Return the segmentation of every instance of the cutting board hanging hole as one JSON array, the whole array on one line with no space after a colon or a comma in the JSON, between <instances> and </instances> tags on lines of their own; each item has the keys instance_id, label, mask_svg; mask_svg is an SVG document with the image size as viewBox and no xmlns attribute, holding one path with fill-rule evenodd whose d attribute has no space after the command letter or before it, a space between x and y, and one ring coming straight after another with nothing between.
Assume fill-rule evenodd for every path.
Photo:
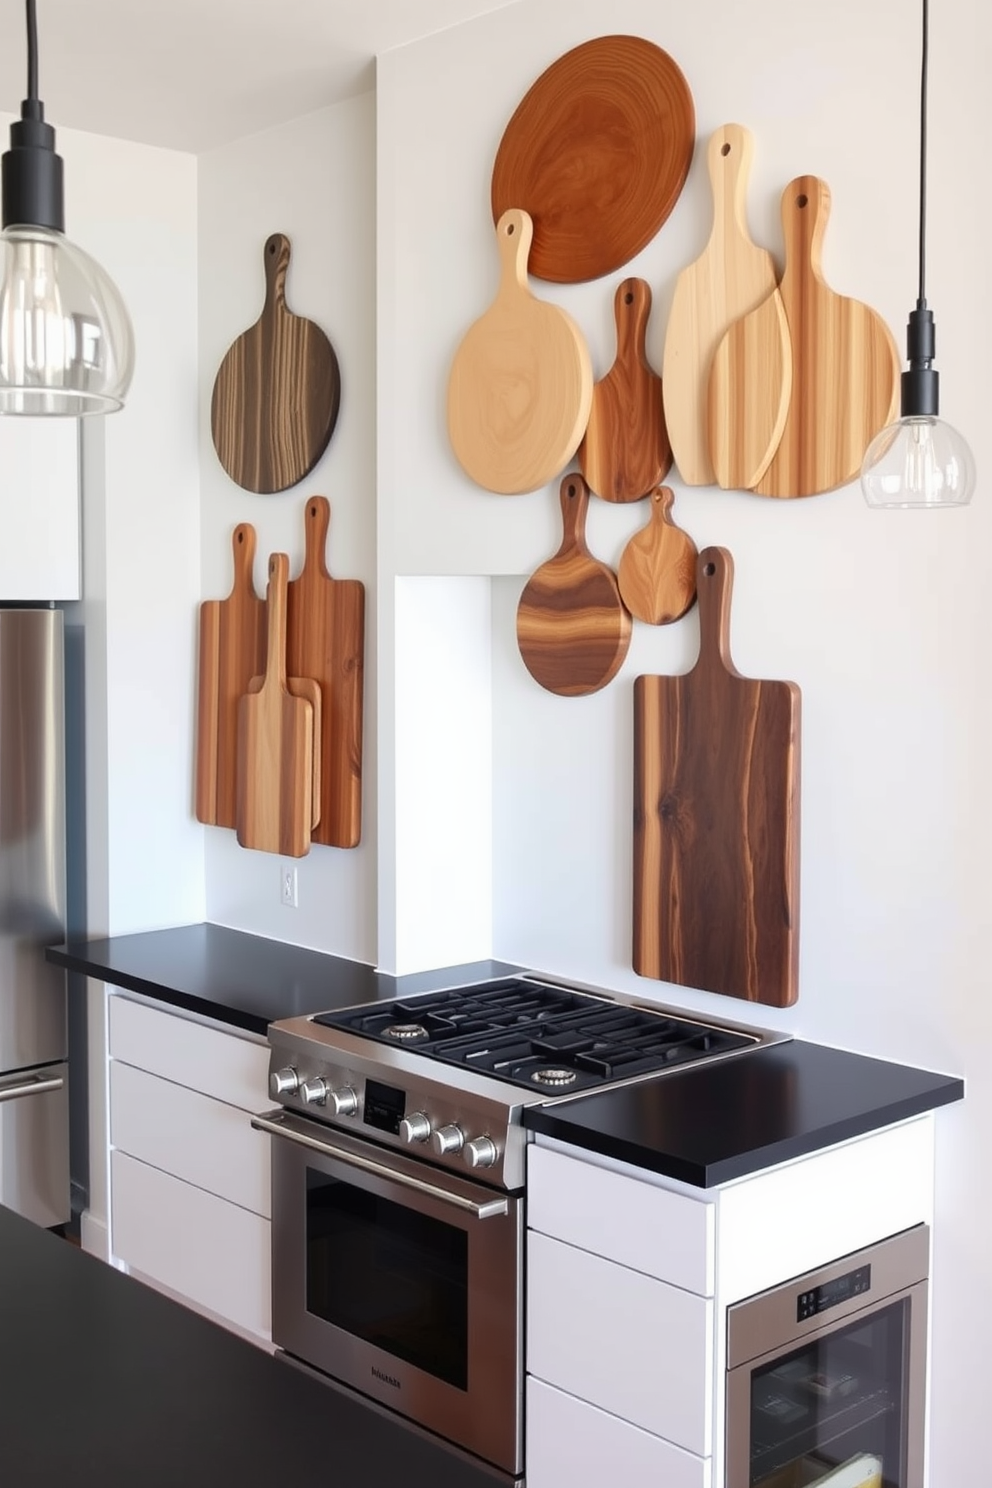
<instances>
[{"instance_id":1,"label":"cutting board hanging hole","mask_svg":"<svg viewBox=\"0 0 992 1488\"><path fill-rule=\"evenodd\" d=\"M716 573L715 565L711 562L709 562L704 565L703 572L706 577L711 577Z\"/></svg>"},{"instance_id":2,"label":"cutting board hanging hole","mask_svg":"<svg viewBox=\"0 0 992 1488\"><path fill-rule=\"evenodd\" d=\"M797 208L802 209L806 208L808 204L808 197L802 193L796 197L796 204Z\"/></svg>"},{"instance_id":3,"label":"cutting board hanging hole","mask_svg":"<svg viewBox=\"0 0 992 1488\"><path fill-rule=\"evenodd\" d=\"M731 152L731 146L729 142L725 142L722 146L720 153L724 157L728 156Z\"/></svg>"}]
</instances>

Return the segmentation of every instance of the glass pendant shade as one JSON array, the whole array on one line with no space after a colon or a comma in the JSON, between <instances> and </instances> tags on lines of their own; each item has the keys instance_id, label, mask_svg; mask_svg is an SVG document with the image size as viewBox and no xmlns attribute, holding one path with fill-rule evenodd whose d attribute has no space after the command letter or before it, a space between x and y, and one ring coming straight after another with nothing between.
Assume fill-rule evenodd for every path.
<instances>
[{"instance_id":1,"label":"glass pendant shade","mask_svg":"<svg viewBox=\"0 0 992 1488\"><path fill-rule=\"evenodd\" d=\"M861 473L862 488L867 505L874 508L933 509L966 505L971 500L976 480L975 462L967 442L952 426L933 415L910 415L883 429L872 442L865 455Z\"/></svg>"},{"instance_id":2,"label":"glass pendant shade","mask_svg":"<svg viewBox=\"0 0 992 1488\"><path fill-rule=\"evenodd\" d=\"M117 287L97 262L57 231L42 226L10 225L0 233L0 414L77 416L115 411L123 405L134 370L134 339L130 318Z\"/></svg>"}]
</instances>

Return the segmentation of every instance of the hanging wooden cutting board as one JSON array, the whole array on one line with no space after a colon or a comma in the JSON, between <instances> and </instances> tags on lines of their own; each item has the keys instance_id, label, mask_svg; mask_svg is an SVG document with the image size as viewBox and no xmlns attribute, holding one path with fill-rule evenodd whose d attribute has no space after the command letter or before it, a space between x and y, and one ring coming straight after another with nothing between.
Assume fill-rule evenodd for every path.
<instances>
[{"instance_id":1,"label":"hanging wooden cutting board","mask_svg":"<svg viewBox=\"0 0 992 1488\"><path fill-rule=\"evenodd\" d=\"M311 706L313 717L312 763L312 793L311 830L318 825L321 805L321 752L322 730L322 696L319 684L314 679L287 676L287 689L292 696L306 699ZM265 679L264 674L253 678L247 690L253 694L261 691Z\"/></svg>"},{"instance_id":2,"label":"hanging wooden cutting board","mask_svg":"<svg viewBox=\"0 0 992 1488\"><path fill-rule=\"evenodd\" d=\"M739 124L725 124L709 140L707 158L713 198L713 226L703 254L678 275L667 329L662 370L665 417L674 459L684 483L691 485L712 484L716 479L709 451L707 401L710 366L715 349L730 326L773 293L778 279L772 255L752 242L746 222L746 192L753 152L753 136Z\"/></svg>"},{"instance_id":3,"label":"hanging wooden cutting board","mask_svg":"<svg viewBox=\"0 0 992 1488\"><path fill-rule=\"evenodd\" d=\"M327 499L319 495L308 499L305 509L305 563L299 576L289 584L288 609L287 664L291 677L312 677L319 685L322 698L319 819L313 831L313 842L341 848L353 848L361 837L365 588L360 580L331 578L325 560L331 508Z\"/></svg>"},{"instance_id":4,"label":"hanging wooden cutting board","mask_svg":"<svg viewBox=\"0 0 992 1488\"><path fill-rule=\"evenodd\" d=\"M496 233L501 263L501 281L491 308L470 327L456 353L450 373L447 398L448 430L453 450L466 473L481 486L496 493L515 494L534 490L556 477L576 452L587 424L592 397L593 378L589 352L579 327L564 310L535 298L527 284L527 266L533 226L527 213L513 208L501 216Z\"/></svg>"},{"instance_id":5,"label":"hanging wooden cutting board","mask_svg":"<svg viewBox=\"0 0 992 1488\"><path fill-rule=\"evenodd\" d=\"M652 493L648 525L632 536L622 554L617 574L619 591L624 604L633 617L654 626L678 620L691 606L696 596L696 570L697 550L691 538L671 520L671 509L675 494L669 487L660 487Z\"/></svg>"},{"instance_id":6,"label":"hanging wooden cutting board","mask_svg":"<svg viewBox=\"0 0 992 1488\"><path fill-rule=\"evenodd\" d=\"M517 635L521 656L534 679L550 691L566 697L594 693L613 679L622 664L631 639L631 618L623 607L613 570L591 556L585 541L585 525L589 494L582 476L570 473L561 482L560 497L564 534L558 553L536 571L523 590L517 610Z\"/></svg>"},{"instance_id":7,"label":"hanging wooden cutting board","mask_svg":"<svg viewBox=\"0 0 992 1488\"><path fill-rule=\"evenodd\" d=\"M311 837L313 762L313 712L310 702L287 691L286 642L286 611L289 562L286 554L271 554L267 598L267 660L261 690L241 697L238 708L237 804L237 836L241 846L299 858L309 851Z\"/></svg>"},{"instance_id":8,"label":"hanging wooden cutting board","mask_svg":"<svg viewBox=\"0 0 992 1488\"><path fill-rule=\"evenodd\" d=\"M778 448L787 418L792 386L792 351L787 319L780 293L776 290L761 305L730 327L716 348L711 366L707 406L709 447L717 482L724 489L749 490L760 481Z\"/></svg>"},{"instance_id":9,"label":"hanging wooden cutting board","mask_svg":"<svg viewBox=\"0 0 992 1488\"><path fill-rule=\"evenodd\" d=\"M611 502L631 502L641 499L663 480L673 462L664 419L661 379L649 364L645 351L646 328L652 301L650 286L641 278L627 278L618 288L614 302L618 350L611 370L594 386L588 425L577 455L584 477L592 492Z\"/></svg>"},{"instance_id":10,"label":"hanging wooden cutting board","mask_svg":"<svg viewBox=\"0 0 992 1488\"><path fill-rule=\"evenodd\" d=\"M594 279L618 269L646 246L669 216L687 177L694 147L695 121L693 101L686 79L670 55L640 36L614 35L595 38L565 53L536 80L507 124L493 167L491 195L494 223L511 207L527 210L535 223L531 274L549 281L572 283Z\"/></svg>"},{"instance_id":11,"label":"hanging wooden cutting board","mask_svg":"<svg viewBox=\"0 0 992 1488\"><path fill-rule=\"evenodd\" d=\"M634 969L641 975L775 1006L791 1005L798 995L800 689L793 683L742 678L730 659L729 626L733 563L727 550L713 546L700 553L697 572L701 648L696 666L684 677L638 676L634 689Z\"/></svg>"},{"instance_id":12,"label":"hanging wooden cutting board","mask_svg":"<svg viewBox=\"0 0 992 1488\"><path fill-rule=\"evenodd\" d=\"M827 492L856 478L869 442L896 416L900 382L899 353L889 328L878 314L862 302L836 294L827 286L821 271L822 242L831 204L828 184L813 176L802 176L790 183L781 199L787 263L780 288L792 346L792 391L783 434L767 470L754 488L759 494L786 499Z\"/></svg>"},{"instance_id":13,"label":"hanging wooden cutting board","mask_svg":"<svg viewBox=\"0 0 992 1488\"><path fill-rule=\"evenodd\" d=\"M264 670L266 659L265 604L255 593L252 574L256 543L255 529L243 522L234 529L232 540L234 575L232 591L225 600L207 600L200 606L195 811L198 821L233 828L236 824L236 771L239 699L248 689L252 677Z\"/></svg>"},{"instance_id":14,"label":"hanging wooden cutting board","mask_svg":"<svg viewBox=\"0 0 992 1488\"><path fill-rule=\"evenodd\" d=\"M270 236L264 247L266 298L260 318L232 344L221 363L215 380L211 408L211 430L218 458L231 479L246 490L264 495L294 486L311 471L324 452L334 430L340 402L340 375L336 355L326 335L314 322L291 312L286 303L285 283L290 260L290 240L278 232Z\"/></svg>"}]
</instances>

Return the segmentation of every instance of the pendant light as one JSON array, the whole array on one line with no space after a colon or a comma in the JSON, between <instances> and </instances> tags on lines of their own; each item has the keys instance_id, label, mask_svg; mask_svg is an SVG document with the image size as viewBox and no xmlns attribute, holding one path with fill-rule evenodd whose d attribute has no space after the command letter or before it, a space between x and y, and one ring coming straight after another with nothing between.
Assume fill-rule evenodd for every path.
<instances>
[{"instance_id":1,"label":"pendant light","mask_svg":"<svg viewBox=\"0 0 992 1488\"><path fill-rule=\"evenodd\" d=\"M901 375L901 418L881 431L868 447L861 469L862 490L869 506L877 508L909 508L932 509L964 505L971 500L975 483L975 464L967 441L951 426L939 418L939 374L932 364L935 354L935 324L925 296L927 102L929 0L922 0L923 32L921 82L919 265L919 287L916 308L909 315L907 338L908 370Z\"/></svg>"},{"instance_id":2,"label":"pendant light","mask_svg":"<svg viewBox=\"0 0 992 1488\"><path fill-rule=\"evenodd\" d=\"M44 119L44 108L38 97L37 30L35 0L27 0L28 86L19 121L11 125L10 149L2 156L2 230L0 234L0 414L75 416L121 409L132 378L134 359L133 330L124 302L112 280L92 258L64 237L63 159L55 152L55 131Z\"/></svg>"}]
</instances>

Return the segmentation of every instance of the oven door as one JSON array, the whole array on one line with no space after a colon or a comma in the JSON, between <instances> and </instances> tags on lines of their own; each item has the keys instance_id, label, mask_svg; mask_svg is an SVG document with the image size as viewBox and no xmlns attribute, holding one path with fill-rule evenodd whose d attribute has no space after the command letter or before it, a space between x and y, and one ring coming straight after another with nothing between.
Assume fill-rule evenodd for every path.
<instances>
[{"instance_id":1,"label":"oven door","mask_svg":"<svg viewBox=\"0 0 992 1488\"><path fill-rule=\"evenodd\" d=\"M286 1112L278 1110L252 1120L272 1136L272 1334L277 1346L511 1473L522 1471L523 1198L493 1190Z\"/></svg>"}]
</instances>

